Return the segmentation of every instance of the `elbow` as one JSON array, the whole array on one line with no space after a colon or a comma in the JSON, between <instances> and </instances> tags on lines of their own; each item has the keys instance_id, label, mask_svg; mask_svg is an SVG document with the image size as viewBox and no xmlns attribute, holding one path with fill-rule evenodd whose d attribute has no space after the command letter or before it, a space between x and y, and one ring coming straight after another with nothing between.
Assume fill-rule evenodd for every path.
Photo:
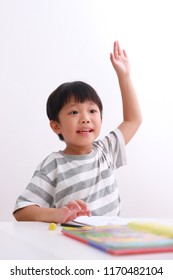
<instances>
[{"instance_id":1,"label":"elbow","mask_svg":"<svg viewBox=\"0 0 173 280\"><path fill-rule=\"evenodd\" d=\"M18 211L13 212L13 217L14 217L16 221L22 221L20 215L20 210L16 210Z\"/></svg>"},{"instance_id":2,"label":"elbow","mask_svg":"<svg viewBox=\"0 0 173 280\"><path fill-rule=\"evenodd\" d=\"M139 128L142 123L142 116L140 116L137 121L137 127Z\"/></svg>"},{"instance_id":3,"label":"elbow","mask_svg":"<svg viewBox=\"0 0 173 280\"><path fill-rule=\"evenodd\" d=\"M142 117L139 118L134 121L134 132L136 132L138 130L142 123Z\"/></svg>"},{"instance_id":4,"label":"elbow","mask_svg":"<svg viewBox=\"0 0 173 280\"><path fill-rule=\"evenodd\" d=\"M139 128L141 125L142 121L142 117L140 114L139 116L129 121L129 125L130 123L129 127L130 126L132 131L136 132Z\"/></svg>"},{"instance_id":5,"label":"elbow","mask_svg":"<svg viewBox=\"0 0 173 280\"><path fill-rule=\"evenodd\" d=\"M134 121L131 122L134 122L134 125L136 128L137 131L138 129L142 123L142 115L140 111L139 111L135 118L134 117Z\"/></svg>"},{"instance_id":6,"label":"elbow","mask_svg":"<svg viewBox=\"0 0 173 280\"><path fill-rule=\"evenodd\" d=\"M25 212L25 208L20 208L22 209L19 209L14 212L13 211L13 215L17 222L18 221L27 221L28 220L26 215Z\"/></svg>"}]
</instances>

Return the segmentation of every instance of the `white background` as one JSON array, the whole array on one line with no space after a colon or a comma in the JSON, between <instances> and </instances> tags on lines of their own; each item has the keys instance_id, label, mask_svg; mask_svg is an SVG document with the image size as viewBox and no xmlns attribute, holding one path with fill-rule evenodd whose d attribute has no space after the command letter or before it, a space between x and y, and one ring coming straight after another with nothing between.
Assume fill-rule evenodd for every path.
<instances>
[{"instance_id":1,"label":"white background","mask_svg":"<svg viewBox=\"0 0 173 280\"><path fill-rule=\"evenodd\" d=\"M122 202L122 217L163 217L168 218L173 216L173 180L172 176L173 142L173 69L173 49L172 30L173 22L171 0L154 1L122 0L17 0L0 0L0 145L0 220L13 220L12 213L16 198L24 189L28 183L37 165L50 153L65 148L63 144L50 129L48 119L46 115L46 102L49 95L57 86L66 81L81 80L91 84L96 90L102 99L104 106L103 125L100 138L121 123L122 115L120 93L116 76L109 59L109 54L112 50L113 40L119 40L121 46L126 49L130 59L132 71L132 77L141 107L143 118L143 122L139 130L127 147L128 166L118 169L117 173Z\"/></svg>"}]
</instances>

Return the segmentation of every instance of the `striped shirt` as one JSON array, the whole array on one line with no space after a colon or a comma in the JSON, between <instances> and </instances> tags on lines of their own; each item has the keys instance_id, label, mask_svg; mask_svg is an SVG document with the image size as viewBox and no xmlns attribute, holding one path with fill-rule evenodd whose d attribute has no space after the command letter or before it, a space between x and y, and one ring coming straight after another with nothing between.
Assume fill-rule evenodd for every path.
<instances>
[{"instance_id":1,"label":"striped shirt","mask_svg":"<svg viewBox=\"0 0 173 280\"><path fill-rule=\"evenodd\" d=\"M65 154L61 151L51 153L48 157L39 164L30 182L23 193L17 200L14 211L21 208L31 205L37 205L41 207L54 207L59 208L65 205L70 201L80 199L86 202L93 215L118 215L120 211L120 199L115 174L116 169L126 164L125 147L124 139L119 129L115 129L102 139L103 140L94 141L92 151L90 154L82 155L69 155Z\"/></svg>"}]
</instances>

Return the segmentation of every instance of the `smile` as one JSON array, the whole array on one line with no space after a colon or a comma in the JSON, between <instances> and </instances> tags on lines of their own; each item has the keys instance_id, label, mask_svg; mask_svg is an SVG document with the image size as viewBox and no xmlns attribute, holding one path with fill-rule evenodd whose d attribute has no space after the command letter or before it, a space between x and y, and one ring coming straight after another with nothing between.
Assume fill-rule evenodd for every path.
<instances>
[{"instance_id":1,"label":"smile","mask_svg":"<svg viewBox=\"0 0 173 280\"><path fill-rule=\"evenodd\" d=\"M83 129L77 130L77 133L88 133L93 131L93 129L89 128L87 129Z\"/></svg>"}]
</instances>

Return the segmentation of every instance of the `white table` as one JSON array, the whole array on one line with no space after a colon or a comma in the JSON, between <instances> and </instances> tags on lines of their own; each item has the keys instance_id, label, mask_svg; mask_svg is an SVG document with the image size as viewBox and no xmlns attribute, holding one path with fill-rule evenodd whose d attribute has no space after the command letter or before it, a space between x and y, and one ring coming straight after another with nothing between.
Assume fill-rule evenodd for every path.
<instances>
[{"instance_id":1,"label":"white table","mask_svg":"<svg viewBox=\"0 0 173 280\"><path fill-rule=\"evenodd\" d=\"M55 259L64 260L137 260L173 260L173 253L142 254L137 255L119 256L113 256L89 246L86 245L80 242L65 236L61 232L61 227L57 225L57 229L53 231L48 230L49 223L31 222L0 222L0 260L57 260ZM173 221L169 221L164 222L173 225ZM163 222L163 220L159 220L159 222Z\"/></svg>"}]
</instances>

